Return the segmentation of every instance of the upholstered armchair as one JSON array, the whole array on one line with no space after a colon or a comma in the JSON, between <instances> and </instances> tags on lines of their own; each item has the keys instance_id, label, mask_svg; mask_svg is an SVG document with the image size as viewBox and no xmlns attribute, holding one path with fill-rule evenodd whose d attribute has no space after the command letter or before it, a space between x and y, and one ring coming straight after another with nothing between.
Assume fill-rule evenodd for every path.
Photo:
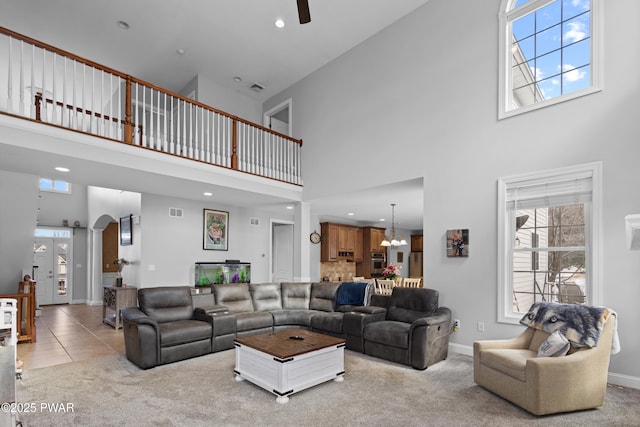
<instances>
[{"instance_id":1,"label":"upholstered armchair","mask_svg":"<svg viewBox=\"0 0 640 427\"><path fill-rule=\"evenodd\" d=\"M212 349L212 324L211 317L199 311L193 309L190 288L186 286L171 287L143 288L138 291L138 307L129 307L122 310L126 357L138 366L144 369L210 353Z\"/></svg>"},{"instance_id":2,"label":"upholstered armchair","mask_svg":"<svg viewBox=\"0 0 640 427\"><path fill-rule=\"evenodd\" d=\"M451 318L451 312L449 308L439 306L439 294L436 290L420 288L408 288L394 287L391 296L377 295L372 296L371 305L383 306L387 308L385 320L370 323L365 326L363 334L365 353L376 357L411 366L416 369L425 369L429 366L447 357Z\"/></svg>"},{"instance_id":3,"label":"upholstered armchair","mask_svg":"<svg viewBox=\"0 0 640 427\"><path fill-rule=\"evenodd\" d=\"M608 369L616 320L614 315L610 315L604 323L597 346L576 348L572 345L567 355L556 357L538 357L538 351L550 334L542 330L529 327L517 337L505 340L487 340L474 342L474 379L477 384L511 402L536 415L541 415L600 407L603 403L606 391Z\"/></svg>"}]
</instances>

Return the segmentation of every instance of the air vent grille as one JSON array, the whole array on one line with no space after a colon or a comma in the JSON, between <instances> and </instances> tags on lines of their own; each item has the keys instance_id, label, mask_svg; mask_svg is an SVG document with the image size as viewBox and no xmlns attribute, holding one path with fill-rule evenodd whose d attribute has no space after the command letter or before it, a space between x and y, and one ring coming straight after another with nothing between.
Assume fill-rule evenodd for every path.
<instances>
[{"instance_id":1,"label":"air vent grille","mask_svg":"<svg viewBox=\"0 0 640 427\"><path fill-rule=\"evenodd\" d=\"M261 219L252 217L251 219L250 217L250 225L257 226L261 225L260 224L260 220Z\"/></svg>"},{"instance_id":2,"label":"air vent grille","mask_svg":"<svg viewBox=\"0 0 640 427\"><path fill-rule=\"evenodd\" d=\"M179 208L170 208L169 211L169 215L170 217L179 218L183 218L183 209Z\"/></svg>"},{"instance_id":3,"label":"air vent grille","mask_svg":"<svg viewBox=\"0 0 640 427\"><path fill-rule=\"evenodd\" d=\"M251 89L257 92L260 92L265 89L265 87L258 83L254 83L250 86L250 90Z\"/></svg>"}]
</instances>

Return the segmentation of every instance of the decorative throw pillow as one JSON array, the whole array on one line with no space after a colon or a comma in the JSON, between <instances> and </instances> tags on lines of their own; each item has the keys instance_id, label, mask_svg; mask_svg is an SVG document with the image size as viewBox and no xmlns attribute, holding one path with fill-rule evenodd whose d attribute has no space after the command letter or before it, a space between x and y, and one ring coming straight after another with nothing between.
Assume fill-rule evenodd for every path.
<instances>
[{"instance_id":1,"label":"decorative throw pillow","mask_svg":"<svg viewBox=\"0 0 640 427\"><path fill-rule=\"evenodd\" d=\"M556 331L549 336L541 345L538 351L538 357L557 357L566 355L570 348L570 344L567 338L558 331Z\"/></svg>"}]
</instances>

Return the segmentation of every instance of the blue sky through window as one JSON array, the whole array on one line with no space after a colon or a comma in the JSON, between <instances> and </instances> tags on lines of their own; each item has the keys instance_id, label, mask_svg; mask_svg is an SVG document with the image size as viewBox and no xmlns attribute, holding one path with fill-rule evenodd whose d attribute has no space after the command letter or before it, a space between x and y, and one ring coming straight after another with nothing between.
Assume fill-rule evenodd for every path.
<instances>
[{"instance_id":1,"label":"blue sky through window","mask_svg":"<svg viewBox=\"0 0 640 427\"><path fill-rule=\"evenodd\" d=\"M556 0L512 22L513 41L521 51L532 79L546 100L589 87L591 83L591 55L590 0ZM514 5L515 9L534 0L517 0ZM521 65L514 62L513 68Z\"/></svg>"}]
</instances>

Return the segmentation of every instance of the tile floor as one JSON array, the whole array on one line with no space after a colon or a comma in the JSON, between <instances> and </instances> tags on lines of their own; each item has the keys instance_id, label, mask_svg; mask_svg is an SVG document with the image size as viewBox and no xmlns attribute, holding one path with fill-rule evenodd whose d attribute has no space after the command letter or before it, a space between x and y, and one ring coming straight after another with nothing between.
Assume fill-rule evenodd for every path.
<instances>
[{"instance_id":1,"label":"tile floor","mask_svg":"<svg viewBox=\"0 0 640 427\"><path fill-rule=\"evenodd\" d=\"M42 306L42 313L36 320L37 334L35 343L19 343L17 348L18 357L24 362L23 369L27 370L109 355L124 354L124 343L122 329L117 330L102 322L102 306L91 306L80 304L62 305Z\"/></svg>"}]
</instances>

